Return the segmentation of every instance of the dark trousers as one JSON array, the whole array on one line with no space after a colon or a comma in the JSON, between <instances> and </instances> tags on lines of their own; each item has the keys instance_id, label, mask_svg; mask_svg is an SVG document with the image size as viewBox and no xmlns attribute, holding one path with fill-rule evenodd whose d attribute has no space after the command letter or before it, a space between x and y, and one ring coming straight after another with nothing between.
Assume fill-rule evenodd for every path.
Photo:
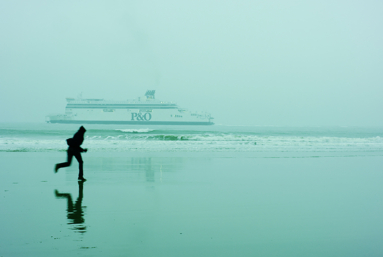
<instances>
[{"instance_id":1,"label":"dark trousers","mask_svg":"<svg viewBox=\"0 0 383 257\"><path fill-rule=\"evenodd\" d=\"M76 158L79 164L79 178L83 178L83 162L82 157L80 151L77 150L70 147L69 147L67 151L67 162L61 163L58 164L58 168L61 168L70 166L72 161L73 156Z\"/></svg>"}]
</instances>

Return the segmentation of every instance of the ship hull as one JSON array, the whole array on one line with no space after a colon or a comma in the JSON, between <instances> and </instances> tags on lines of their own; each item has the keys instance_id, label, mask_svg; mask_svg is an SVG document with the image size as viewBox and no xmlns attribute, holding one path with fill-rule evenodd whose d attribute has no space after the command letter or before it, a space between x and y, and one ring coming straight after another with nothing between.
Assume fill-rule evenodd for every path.
<instances>
[{"instance_id":1,"label":"ship hull","mask_svg":"<svg viewBox=\"0 0 383 257\"><path fill-rule=\"evenodd\" d=\"M143 125L214 125L214 123L212 122L193 122L181 121L177 122L165 121L106 121L86 120L51 120L46 122L51 123L72 124L112 124Z\"/></svg>"}]
</instances>

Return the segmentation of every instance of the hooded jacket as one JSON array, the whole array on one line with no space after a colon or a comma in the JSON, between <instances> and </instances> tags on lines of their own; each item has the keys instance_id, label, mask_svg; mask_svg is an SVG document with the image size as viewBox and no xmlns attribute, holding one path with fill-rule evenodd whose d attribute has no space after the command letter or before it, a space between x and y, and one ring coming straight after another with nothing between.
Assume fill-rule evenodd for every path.
<instances>
[{"instance_id":1,"label":"hooded jacket","mask_svg":"<svg viewBox=\"0 0 383 257\"><path fill-rule=\"evenodd\" d=\"M82 126L81 126L78 131L74 134L73 138L71 138L67 139L67 143L71 149L72 148L73 150L77 150L81 152L82 152L85 150L79 146L84 142L84 134L86 131L86 129Z\"/></svg>"}]
</instances>

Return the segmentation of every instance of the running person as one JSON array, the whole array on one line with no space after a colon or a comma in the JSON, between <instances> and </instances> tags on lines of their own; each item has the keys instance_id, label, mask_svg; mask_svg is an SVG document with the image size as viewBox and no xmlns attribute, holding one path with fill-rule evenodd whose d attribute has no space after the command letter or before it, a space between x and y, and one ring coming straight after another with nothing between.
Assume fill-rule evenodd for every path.
<instances>
[{"instance_id":1,"label":"running person","mask_svg":"<svg viewBox=\"0 0 383 257\"><path fill-rule=\"evenodd\" d=\"M86 180L83 175L83 162L81 154L81 152L87 152L87 149L84 149L80 147L84 140L84 134L86 130L82 125L74 135L73 138L71 138L67 139L68 148L67 153L67 162L55 164L55 173L57 173L59 168L67 167L71 165L72 160L73 156L76 158L79 164L79 174L78 179L82 181Z\"/></svg>"}]
</instances>

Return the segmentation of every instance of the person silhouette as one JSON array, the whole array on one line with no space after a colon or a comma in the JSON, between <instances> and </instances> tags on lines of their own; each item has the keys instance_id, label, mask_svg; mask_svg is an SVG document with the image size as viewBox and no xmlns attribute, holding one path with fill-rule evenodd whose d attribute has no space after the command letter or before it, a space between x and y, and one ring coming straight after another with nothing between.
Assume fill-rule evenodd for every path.
<instances>
[{"instance_id":1,"label":"person silhouette","mask_svg":"<svg viewBox=\"0 0 383 257\"><path fill-rule=\"evenodd\" d=\"M86 231L86 226L82 225L85 223L84 212L82 204L83 196L83 185L84 181L78 181L79 187L79 192L78 197L75 203L74 204L72 198L71 194L67 193L61 193L60 194L58 190L55 190L55 194L56 198L62 198L67 199L67 218L69 222L68 223L69 225L73 225L76 227L72 228L78 232L83 233L87 232Z\"/></svg>"},{"instance_id":2,"label":"person silhouette","mask_svg":"<svg viewBox=\"0 0 383 257\"><path fill-rule=\"evenodd\" d=\"M84 149L80 147L84 140L84 134L86 130L82 125L74 135L73 138L70 138L66 140L69 147L68 146L67 155L67 162L61 163L56 164L54 170L56 174L60 168L67 167L71 165L72 160L73 156L76 158L79 164L79 173L78 180L83 181L87 181L84 177L83 170L83 162L81 154L81 152L87 152L87 149Z\"/></svg>"}]
</instances>

